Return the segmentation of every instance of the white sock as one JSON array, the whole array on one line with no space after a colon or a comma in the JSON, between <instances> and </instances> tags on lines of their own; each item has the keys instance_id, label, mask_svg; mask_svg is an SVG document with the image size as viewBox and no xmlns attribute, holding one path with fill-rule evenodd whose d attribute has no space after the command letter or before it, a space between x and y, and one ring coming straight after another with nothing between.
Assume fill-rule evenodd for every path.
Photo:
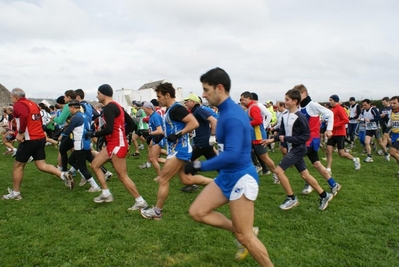
<instances>
[{"instance_id":1,"label":"white sock","mask_svg":"<svg viewBox=\"0 0 399 267\"><path fill-rule=\"evenodd\" d=\"M57 165L57 169L62 171L62 167L58 166Z\"/></svg>"},{"instance_id":2,"label":"white sock","mask_svg":"<svg viewBox=\"0 0 399 267\"><path fill-rule=\"evenodd\" d=\"M102 189L102 195L105 196L109 196L110 194L110 193L109 189Z\"/></svg>"},{"instance_id":3,"label":"white sock","mask_svg":"<svg viewBox=\"0 0 399 267\"><path fill-rule=\"evenodd\" d=\"M64 177L65 173L66 172L61 172L60 178L65 181L65 175Z\"/></svg>"},{"instance_id":4,"label":"white sock","mask_svg":"<svg viewBox=\"0 0 399 267\"><path fill-rule=\"evenodd\" d=\"M19 190L18 192L13 190L13 194L16 195L20 195L20 194Z\"/></svg>"},{"instance_id":5,"label":"white sock","mask_svg":"<svg viewBox=\"0 0 399 267\"><path fill-rule=\"evenodd\" d=\"M69 171L73 172L77 170L72 166Z\"/></svg>"},{"instance_id":6,"label":"white sock","mask_svg":"<svg viewBox=\"0 0 399 267\"><path fill-rule=\"evenodd\" d=\"M140 196L134 200L136 200L136 202L142 202L145 200L141 197L143 196Z\"/></svg>"},{"instance_id":7,"label":"white sock","mask_svg":"<svg viewBox=\"0 0 399 267\"><path fill-rule=\"evenodd\" d=\"M18 150L16 149L15 147L13 150L14 152Z\"/></svg>"},{"instance_id":8,"label":"white sock","mask_svg":"<svg viewBox=\"0 0 399 267\"><path fill-rule=\"evenodd\" d=\"M96 188L98 188L98 184L96 182L93 178L92 176L91 178L87 180L87 181L90 183L91 187Z\"/></svg>"}]
</instances>

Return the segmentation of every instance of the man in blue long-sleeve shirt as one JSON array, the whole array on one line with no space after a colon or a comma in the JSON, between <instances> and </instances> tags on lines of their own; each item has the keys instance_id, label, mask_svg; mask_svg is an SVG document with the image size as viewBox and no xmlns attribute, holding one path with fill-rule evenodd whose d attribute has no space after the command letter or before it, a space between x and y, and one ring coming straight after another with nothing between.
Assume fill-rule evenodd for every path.
<instances>
[{"instance_id":1,"label":"man in blue long-sleeve shirt","mask_svg":"<svg viewBox=\"0 0 399 267\"><path fill-rule=\"evenodd\" d=\"M258 228L253 227L254 213L254 202L257 198L259 178L251 159L251 128L248 117L244 111L229 96L231 82L229 76L223 69L215 68L202 75L200 79L203 87L203 96L212 105L217 106L220 112L216 130L216 138L218 143L219 155L203 162L187 162L185 166L185 172L193 174L197 171L219 170L219 175L209 184L202 191L190 207L189 213L194 220L233 232L238 240L239 249L236 255L236 259L240 260L246 257L249 252L261 266L273 266L265 246L257 239ZM229 203L232 220L229 219L214 209Z\"/></svg>"}]
</instances>

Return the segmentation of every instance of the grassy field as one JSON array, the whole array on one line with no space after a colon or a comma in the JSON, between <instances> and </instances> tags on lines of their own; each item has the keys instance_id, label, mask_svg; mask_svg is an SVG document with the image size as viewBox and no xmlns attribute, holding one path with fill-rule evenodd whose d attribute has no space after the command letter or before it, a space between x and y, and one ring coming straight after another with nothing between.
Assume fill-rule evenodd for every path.
<instances>
[{"instance_id":1,"label":"grassy field","mask_svg":"<svg viewBox=\"0 0 399 267\"><path fill-rule=\"evenodd\" d=\"M70 191L54 176L40 172L30 163L26 168L22 189L23 200L18 201L4 200L0 202L0 266L204 266L258 266L251 256L240 262L234 262L235 247L233 234L194 222L189 216L187 211L198 192L188 194L180 191L182 185L178 179L172 179L170 194L165 206L162 221L150 221L143 219L139 213L126 210L135 202L115 176L108 182L115 199L112 203L95 204L92 199L99 194L85 192L86 188L78 187ZM284 211L278 207L285 198L282 186L273 184L272 176L262 176L259 196L256 202L255 225L260 227L259 239L266 245L274 266L399 266L399 201L397 172L399 167L395 161L384 162L383 157L374 155L374 163L362 163L362 169L356 172L351 161L339 158L335 153L333 165L334 178L342 185L342 189L325 211L318 210L318 196L314 192L309 195L300 195L304 183L293 168L288 169L287 174L299 199L300 205L292 210ZM153 169L141 170L137 166L144 162L146 154L143 150L139 159L131 157L127 159L130 177L135 181L140 192L151 206L156 202L157 184L152 180L156 175ZM0 193L7 194L7 187L12 187L11 173L13 161L9 156L0 156ZM56 148L47 147L47 163L56 164ZM314 169L309 169L325 190L329 186ZM281 157L278 151L270 154L277 164ZM223 207L219 210L229 215L228 207ZM353 152L363 160L359 149ZM216 173L206 173L212 178ZM107 164L112 172L111 165Z\"/></svg>"}]
</instances>

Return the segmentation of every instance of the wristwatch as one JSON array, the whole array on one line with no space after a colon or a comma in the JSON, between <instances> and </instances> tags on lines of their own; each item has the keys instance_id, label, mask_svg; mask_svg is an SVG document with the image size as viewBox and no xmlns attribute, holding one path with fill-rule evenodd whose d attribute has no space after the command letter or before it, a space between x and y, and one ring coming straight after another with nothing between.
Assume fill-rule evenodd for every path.
<instances>
[{"instance_id":1,"label":"wristwatch","mask_svg":"<svg viewBox=\"0 0 399 267\"><path fill-rule=\"evenodd\" d=\"M19 134L23 134L25 133L19 130L18 132Z\"/></svg>"}]
</instances>

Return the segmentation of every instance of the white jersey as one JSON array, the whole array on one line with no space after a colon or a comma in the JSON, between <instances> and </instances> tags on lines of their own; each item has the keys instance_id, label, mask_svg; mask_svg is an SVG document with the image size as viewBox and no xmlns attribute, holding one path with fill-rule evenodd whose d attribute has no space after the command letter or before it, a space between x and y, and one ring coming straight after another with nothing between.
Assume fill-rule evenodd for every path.
<instances>
[{"instance_id":1,"label":"white jersey","mask_svg":"<svg viewBox=\"0 0 399 267\"><path fill-rule=\"evenodd\" d=\"M357 124L358 122L356 118L355 117L359 115L358 113L357 115L357 110L358 104L356 104L352 107L353 106L349 106L349 116L350 118L354 118L356 119L353 119L349 120L349 123L352 124Z\"/></svg>"},{"instance_id":2,"label":"white jersey","mask_svg":"<svg viewBox=\"0 0 399 267\"><path fill-rule=\"evenodd\" d=\"M370 108L369 110L365 110L365 108L359 117L362 118L366 118L370 120L374 120L375 118L376 112L379 112L374 109L375 108ZM366 130L375 130L379 129L379 123L375 121L368 121L370 122L365 122L364 121Z\"/></svg>"},{"instance_id":3,"label":"white jersey","mask_svg":"<svg viewBox=\"0 0 399 267\"><path fill-rule=\"evenodd\" d=\"M272 114L271 113L263 104L258 102L257 104L261 111L261 114L263 118L263 125L265 129L265 130L270 127L270 122L272 118Z\"/></svg>"}]
</instances>

